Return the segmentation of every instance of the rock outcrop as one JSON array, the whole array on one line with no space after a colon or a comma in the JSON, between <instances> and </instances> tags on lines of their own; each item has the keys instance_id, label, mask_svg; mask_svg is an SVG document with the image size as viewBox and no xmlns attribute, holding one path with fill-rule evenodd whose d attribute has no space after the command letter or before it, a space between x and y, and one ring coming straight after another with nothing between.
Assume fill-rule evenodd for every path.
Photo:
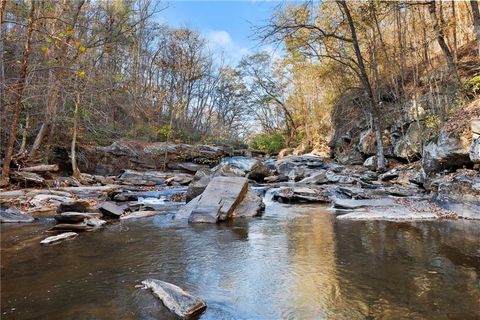
<instances>
[{"instance_id":1,"label":"rock outcrop","mask_svg":"<svg viewBox=\"0 0 480 320\"><path fill-rule=\"evenodd\" d=\"M79 151L87 161L80 161L79 163L81 172L94 173L104 175L120 174L124 169L147 170L160 170L166 168L166 164L190 162L197 164L212 166L218 164L220 160L224 157L233 155L233 148L215 146L178 144L124 142L118 141L106 147L94 146L85 146Z\"/></svg>"}]
</instances>

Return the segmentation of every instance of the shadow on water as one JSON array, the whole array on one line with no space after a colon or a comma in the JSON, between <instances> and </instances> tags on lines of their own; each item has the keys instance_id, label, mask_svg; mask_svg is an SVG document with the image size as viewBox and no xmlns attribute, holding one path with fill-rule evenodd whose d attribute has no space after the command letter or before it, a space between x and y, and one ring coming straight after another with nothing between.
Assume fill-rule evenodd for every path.
<instances>
[{"instance_id":1,"label":"shadow on water","mask_svg":"<svg viewBox=\"0 0 480 320\"><path fill-rule=\"evenodd\" d=\"M3 319L169 319L175 318L150 293L135 287L143 280L150 277L175 283L207 301L208 307L200 319L363 319L368 318L471 319L480 318L480 222L470 221L418 222L405 223L344 221L335 220L333 214L324 207L307 205L295 206L268 203L265 216L258 219L242 219L219 225L185 225L174 222L169 215L112 224L100 231L81 234L77 239L45 248L38 244L52 222L44 222L28 225L1 225L1 310Z\"/></svg>"}]
</instances>

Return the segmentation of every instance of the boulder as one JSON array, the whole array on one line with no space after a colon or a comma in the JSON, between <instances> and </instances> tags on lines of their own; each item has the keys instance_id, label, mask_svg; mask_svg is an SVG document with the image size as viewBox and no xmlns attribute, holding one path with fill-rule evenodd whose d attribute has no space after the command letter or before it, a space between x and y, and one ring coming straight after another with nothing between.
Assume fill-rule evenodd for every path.
<instances>
[{"instance_id":1,"label":"boulder","mask_svg":"<svg viewBox=\"0 0 480 320\"><path fill-rule=\"evenodd\" d=\"M262 215L265 208L262 197L256 192L248 190L244 198L233 211L232 217L235 218L253 217Z\"/></svg>"},{"instance_id":2,"label":"boulder","mask_svg":"<svg viewBox=\"0 0 480 320\"><path fill-rule=\"evenodd\" d=\"M394 155L397 157L410 160L411 159L416 159L420 157L421 153L422 131L422 125L416 122L412 122L409 126L404 135L395 143L394 148Z\"/></svg>"},{"instance_id":3,"label":"boulder","mask_svg":"<svg viewBox=\"0 0 480 320\"><path fill-rule=\"evenodd\" d=\"M340 164L349 165L356 165L363 164L365 159L364 157L359 151L355 150L350 150L352 151L342 153L337 155L336 159Z\"/></svg>"},{"instance_id":4,"label":"boulder","mask_svg":"<svg viewBox=\"0 0 480 320\"><path fill-rule=\"evenodd\" d=\"M5 209L1 207L0 208L0 223L29 223L34 221L34 218L30 216L25 214L18 209L14 207L12 207Z\"/></svg>"},{"instance_id":5,"label":"boulder","mask_svg":"<svg viewBox=\"0 0 480 320\"><path fill-rule=\"evenodd\" d=\"M123 214L128 206L124 205L118 205L114 202L105 202L98 206L98 208L105 216L114 218L118 218L123 215Z\"/></svg>"},{"instance_id":6,"label":"boulder","mask_svg":"<svg viewBox=\"0 0 480 320\"><path fill-rule=\"evenodd\" d=\"M79 199L81 200L68 201L60 203L60 204L57 209L57 213L68 212L87 212L90 205L90 201Z\"/></svg>"},{"instance_id":7,"label":"boulder","mask_svg":"<svg viewBox=\"0 0 480 320\"><path fill-rule=\"evenodd\" d=\"M208 307L205 302L177 286L166 282L154 279L147 279L141 282L147 290L148 288L154 295L160 299L167 308L181 318L189 318L202 312Z\"/></svg>"},{"instance_id":8,"label":"boulder","mask_svg":"<svg viewBox=\"0 0 480 320\"><path fill-rule=\"evenodd\" d=\"M377 166L377 157L375 156L371 156L364 161L363 166L364 166L370 170L375 171Z\"/></svg>"},{"instance_id":9,"label":"boulder","mask_svg":"<svg viewBox=\"0 0 480 320\"><path fill-rule=\"evenodd\" d=\"M62 213L55 215L54 218L58 223L77 223L85 221L87 219L95 218L99 218L103 215L99 213L72 212L62 212Z\"/></svg>"},{"instance_id":10,"label":"boulder","mask_svg":"<svg viewBox=\"0 0 480 320\"><path fill-rule=\"evenodd\" d=\"M250 171L247 177L252 180L259 182L263 182L265 178L271 175L271 170L266 166L259 160L257 160L252 166Z\"/></svg>"},{"instance_id":11,"label":"boulder","mask_svg":"<svg viewBox=\"0 0 480 320\"><path fill-rule=\"evenodd\" d=\"M480 219L480 174L474 170L459 170L458 172L450 174L439 179L437 188L434 191L436 201L443 207L456 212L461 218L476 219Z\"/></svg>"},{"instance_id":12,"label":"boulder","mask_svg":"<svg viewBox=\"0 0 480 320\"><path fill-rule=\"evenodd\" d=\"M62 233L58 235L52 236L46 238L40 242L41 244L46 245L56 244L60 242L65 240L69 240L77 237L78 235L77 233L73 232L65 232L67 233Z\"/></svg>"},{"instance_id":13,"label":"boulder","mask_svg":"<svg viewBox=\"0 0 480 320\"><path fill-rule=\"evenodd\" d=\"M437 141L432 141L425 146L422 161L422 165L423 169L427 175L436 172L444 170L451 170L457 168L461 168L465 165L468 165L471 161L469 154L469 144L467 140L463 138L459 138L449 135L442 131L438 136Z\"/></svg>"},{"instance_id":14,"label":"boulder","mask_svg":"<svg viewBox=\"0 0 480 320\"><path fill-rule=\"evenodd\" d=\"M211 180L212 178L221 176L232 177L241 177L245 176L245 172L240 169L232 167L227 164L223 163L210 170L201 170L197 171L188 187L186 194L186 201L188 202L203 192Z\"/></svg>"},{"instance_id":15,"label":"boulder","mask_svg":"<svg viewBox=\"0 0 480 320\"><path fill-rule=\"evenodd\" d=\"M248 181L246 178L238 177L215 177L210 182L198 201L189 218L189 222L194 223L200 222L211 223L215 223L219 221L223 221L231 218L234 210L243 199L248 190Z\"/></svg>"},{"instance_id":16,"label":"boulder","mask_svg":"<svg viewBox=\"0 0 480 320\"><path fill-rule=\"evenodd\" d=\"M358 150L364 155L368 156L375 155L376 153L376 145L375 134L372 130L368 129L369 130L362 131L360 134L360 139L358 145Z\"/></svg>"},{"instance_id":17,"label":"boulder","mask_svg":"<svg viewBox=\"0 0 480 320\"><path fill-rule=\"evenodd\" d=\"M480 138L476 138L470 147L469 152L469 157L472 162L477 164L480 163Z\"/></svg>"},{"instance_id":18,"label":"boulder","mask_svg":"<svg viewBox=\"0 0 480 320\"><path fill-rule=\"evenodd\" d=\"M190 162L177 163L173 162L167 164L167 168L174 170L181 170L189 172L194 173L200 170L204 170L209 169L209 166L205 165L198 164Z\"/></svg>"}]
</instances>

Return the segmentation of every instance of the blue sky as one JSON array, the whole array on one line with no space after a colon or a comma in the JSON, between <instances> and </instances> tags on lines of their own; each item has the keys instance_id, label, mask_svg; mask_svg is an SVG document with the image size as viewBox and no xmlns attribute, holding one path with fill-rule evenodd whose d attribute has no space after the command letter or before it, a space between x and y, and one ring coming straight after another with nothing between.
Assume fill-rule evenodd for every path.
<instances>
[{"instance_id":1,"label":"blue sky","mask_svg":"<svg viewBox=\"0 0 480 320\"><path fill-rule=\"evenodd\" d=\"M238 62L243 55L251 53L260 49L258 41L254 39L252 26L261 25L270 18L276 7L282 3L279 1L261 1L257 0L249 1L176 1L167 1L168 8L158 14L158 18L171 26L178 27L187 27L199 31L205 38L208 42L210 48L218 54L224 51L224 58L226 63L234 64ZM267 46L262 48L272 52L272 46Z\"/></svg>"}]
</instances>

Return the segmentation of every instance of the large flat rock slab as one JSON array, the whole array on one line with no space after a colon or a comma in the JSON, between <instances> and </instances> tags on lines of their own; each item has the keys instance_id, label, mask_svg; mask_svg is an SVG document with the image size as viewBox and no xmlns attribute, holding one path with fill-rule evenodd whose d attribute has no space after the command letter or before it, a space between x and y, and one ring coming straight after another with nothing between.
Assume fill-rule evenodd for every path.
<instances>
[{"instance_id":1,"label":"large flat rock slab","mask_svg":"<svg viewBox=\"0 0 480 320\"><path fill-rule=\"evenodd\" d=\"M167 282L154 279L148 279L141 282L147 289L151 290L154 295L160 299L167 308L181 318L187 319L204 311L207 306L205 302L179 287Z\"/></svg>"},{"instance_id":2,"label":"large flat rock slab","mask_svg":"<svg viewBox=\"0 0 480 320\"><path fill-rule=\"evenodd\" d=\"M338 220L383 220L394 221L417 220L457 219L458 215L453 212L444 209L427 199L395 199L383 198L385 199L367 200L362 200L342 199L341 206L336 208L342 210L349 209L348 213L337 216Z\"/></svg>"},{"instance_id":3,"label":"large flat rock slab","mask_svg":"<svg viewBox=\"0 0 480 320\"><path fill-rule=\"evenodd\" d=\"M355 199L333 199L333 207L341 209L356 209L361 208L372 207L391 206L395 204L394 199L392 198L383 198L379 199L363 199L359 200Z\"/></svg>"},{"instance_id":4,"label":"large flat rock slab","mask_svg":"<svg viewBox=\"0 0 480 320\"><path fill-rule=\"evenodd\" d=\"M214 223L226 220L232 217L233 212L238 205L244 198L248 190L248 179L241 177L215 177L210 181L205 190L201 195L191 213L189 218L189 222L196 223Z\"/></svg>"}]
</instances>

